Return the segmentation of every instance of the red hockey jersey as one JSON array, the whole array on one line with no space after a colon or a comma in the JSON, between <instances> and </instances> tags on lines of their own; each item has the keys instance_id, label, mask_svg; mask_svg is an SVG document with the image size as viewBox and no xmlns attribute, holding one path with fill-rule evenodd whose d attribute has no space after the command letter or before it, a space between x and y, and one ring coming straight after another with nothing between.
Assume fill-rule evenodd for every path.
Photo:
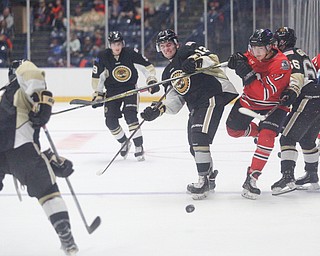
<instances>
[{"instance_id":1,"label":"red hockey jersey","mask_svg":"<svg viewBox=\"0 0 320 256\"><path fill-rule=\"evenodd\" d=\"M257 78L252 82L244 87L240 102L242 106L250 109L257 110L268 110L272 108L279 103L281 93L289 84L291 72L291 68L290 63L286 56L277 49L271 49L276 53L273 57L267 60L259 61L248 51L244 54L248 59L248 63L253 69L256 73ZM285 106L284 109L288 109Z\"/></svg>"}]
</instances>

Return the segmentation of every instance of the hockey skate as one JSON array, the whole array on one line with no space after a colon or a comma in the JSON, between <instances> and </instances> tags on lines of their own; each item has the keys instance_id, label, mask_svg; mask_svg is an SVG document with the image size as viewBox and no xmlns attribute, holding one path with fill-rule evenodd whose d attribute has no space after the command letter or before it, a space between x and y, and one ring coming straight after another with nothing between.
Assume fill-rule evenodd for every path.
<instances>
[{"instance_id":1,"label":"hockey skate","mask_svg":"<svg viewBox=\"0 0 320 256\"><path fill-rule=\"evenodd\" d=\"M320 188L318 181L319 181L318 175L316 171L306 171L305 175L297 179L295 183L297 190L319 190Z\"/></svg>"},{"instance_id":2,"label":"hockey skate","mask_svg":"<svg viewBox=\"0 0 320 256\"><path fill-rule=\"evenodd\" d=\"M273 184L271 187L272 193L272 195L279 195L290 192L296 190L295 180L294 176L293 171L289 170L282 172L283 175L281 179Z\"/></svg>"},{"instance_id":3,"label":"hockey skate","mask_svg":"<svg viewBox=\"0 0 320 256\"><path fill-rule=\"evenodd\" d=\"M145 160L144 155L144 150L142 145L140 146L136 146L134 155L138 161L143 161Z\"/></svg>"},{"instance_id":4,"label":"hockey skate","mask_svg":"<svg viewBox=\"0 0 320 256\"><path fill-rule=\"evenodd\" d=\"M191 193L193 199L196 200L201 200L207 197L209 190L209 181L207 176L199 176L199 178L198 183L194 183L188 184L187 189L187 191Z\"/></svg>"},{"instance_id":5,"label":"hockey skate","mask_svg":"<svg viewBox=\"0 0 320 256\"><path fill-rule=\"evenodd\" d=\"M71 232L70 227L69 221L65 220L60 220L55 226L55 228L60 239L61 244L61 248L67 256L76 256L76 255L79 250L76 244L75 244L73 236Z\"/></svg>"},{"instance_id":6,"label":"hockey skate","mask_svg":"<svg viewBox=\"0 0 320 256\"><path fill-rule=\"evenodd\" d=\"M260 189L257 188L256 184L257 178L254 177L254 176L258 177L261 173L260 171L253 171L250 175L249 173L249 169L248 167L247 176L247 177L242 187L243 187L242 196L248 199L255 200L261 193Z\"/></svg>"},{"instance_id":7,"label":"hockey skate","mask_svg":"<svg viewBox=\"0 0 320 256\"><path fill-rule=\"evenodd\" d=\"M218 175L218 170L213 170L215 171L210 170L209 173L208 177L209 183L209 188L210 192L214 192L214 190L216 186L215 180L217 175Z\"/></svg>"},{"instance_id":8,"label":"hockey skate","mask_svg":"<svg viewBox=\"0 0 320 256\"><path fill-rule=\"evenodd\" d=\"M127 158L129 151L131 147L131 143L132 145L131 141L127 142L126 141L122 143L121 142L121 147L122 149L120 153L121 156L125 159ZM127 143L124 147L122 146L126 143Z\"/></svg>"}]
</instances>

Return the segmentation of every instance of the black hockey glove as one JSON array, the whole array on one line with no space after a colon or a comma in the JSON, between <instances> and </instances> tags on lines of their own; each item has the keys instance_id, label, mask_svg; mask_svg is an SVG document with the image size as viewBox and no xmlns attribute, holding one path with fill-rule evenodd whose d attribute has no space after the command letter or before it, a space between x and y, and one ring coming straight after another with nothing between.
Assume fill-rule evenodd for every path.
<instances>
[{"instance_id":1,"label":"black hockey glove","mask_svg":"<svg viewBox=\"0 0 320 256\"><path fill-rule=\"evenodd\" d=\"M0 192L3 188L3 182L2 182L5 176L3 173L0 173Z\"/></svg>"},{"instance_id":2,"label":"black hockey glove","mask_svg":"<svg viewBox=\"0 0 320 256\"><path fill-rule=\"evenodd\" d=\"M52 93L48 91L43 91L35 93L31 96L35 103L33 107L33 110L29 112L29 119L32 123L32 127L36 129L40 128L46 124L49 120L51 115L52 110L52 106L54 102L53 98L52 97Z\"/></svg>"},{"instance_id":3,"label":"black hockey glove","mask_svg":"<svg viewBox=\"0 0 320 256\"><path fill-rule=\"evenodd\" d=\"M64 178L69 176L74 172L73 167L73 163L69 160L65 158L61 157L60 156L60 160L58 163L56 156L51 150L52 149L48 149L42 153L47 157L52 168L54 172L57 177L62 177Z\"/></svg>"},{"instance_id":4,"label":"black hockey glove","mask_svg":"<svg viewBox=\"0 0 320 256\"><path fill-rule=\"evenodd\" d=\"M102 102L103 103L99 102L104 100L105 94L100 92L95 92L94 96L93 97L92 102L97 102L97 103L92 105L92 108L102 107L105 104Z\"/></svg>"},{"instance_id":5,"label":"black hockey glove","mask_svg":"<svg viewBox=\"0 0 320 256\"><path fill-rule=\"evenodd\" d=\"M182 70L182 71L188 74L194 73L196 70L196 61L192 58L188 58L184 61L183 62L181 66Z\"/></svg>"},{"instance_id":6,"label":"black hockey glove","mask_svg":"<svg viewBox=\"0 0 320 256\"><path fill-rule=\"evenodd\" d=\"M281 94L280 99L280 105L284 106L288 106L292 105L295 101L298 95L297 94L294 90L289 89L285 89Z\"/></svg>"},{"instance_id":7,"label":"black hockey glove","mask_svg":"<svg viewBox=\"0 0 320 256\"><path fill-rule=\"evenodd\" d=\"M231 69L236 69L237 65L243 62L247 62L247 57L242 54L243 53L238 52L233 54L229 57L228 62L228 67Z\"/></svg>"},{"instance_id":8,"label":"black hockey glove","mask_svg":"<svg viewBox=\"0 0 320 256\"><path fill-rule=\"evenodd\" d=\"M244 86L249 84L255 80L256 78L256 77L255 73L251 67L247 62L243 62L239 64L238 64L235 70L236 74L240 76L242 78Z\"/></svg>"},{"instance_id":9,"label":"black hockey glove","mask_svg":"<svg viewBox=\"0 0 320 256\"><path fill-rule=\"evenodd\" d=\"M158 85L156 85L152 87L147 90L152 94L153 94L159 91L160 90L160 86ZM157 80L155 79L153 79L149 81L148 80L147 85L151 85L157 83Z\"/></svg>"},{"instance_id":10,"label":"black hockey glove","mask_svg":"<svg viewBox=\"0 0 320 256\"><path fill-rule=\"evenodd\" d=\"M156 119L156 118L160 116L164 113L166 109L165 104L164 106L161 102L160 104L157 108L156 106L160 103L157 102L148 107L140 114L143 119L147 121L152 121Z\"/></svg>"}]
</instances>

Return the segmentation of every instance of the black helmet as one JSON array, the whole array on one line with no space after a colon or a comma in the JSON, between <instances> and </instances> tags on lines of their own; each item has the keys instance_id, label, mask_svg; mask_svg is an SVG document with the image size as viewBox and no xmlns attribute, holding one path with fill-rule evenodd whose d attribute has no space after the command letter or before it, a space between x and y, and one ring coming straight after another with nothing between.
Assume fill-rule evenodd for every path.
<instances>
[{"instance_id":1,"label":"black helmet","mask_svg":"<svg viewBox=\"0 0 320 256\"><path fill-rule=\"evenodd\" d=\"M280 47L284 46L285 48L288 47L294 47L296 43L297 37L296 37L294 29L293 29L286 27L279 27L274 34L274 38L276 41L278 45L278 47Z\"/></svg>"},{"instance_id":2,"label":"black helmet","mask_svg":"<svg viewBox=\"0 0 320 256\"><path fill-rule=\"evenodd\" d=\"M116 31L111 31L108 36L108 41L110 46L111 43L118 42L123 42L124 45L124 39L121 33L122 32Z\"/></svg>"},{"instance_id":3,"label":"black helmet","mask_svg":"<svg viewBox=\"0 0 320 256\"><path fill-rule=\"evenodd\" d=\"M16 71L19 66L25 61L27 60L23 59L19 59L21 60L16 60L12 61L11 65L9 67L8 76L10 83L16 76Z\"/></svg>"},{"instance_id":4,"label":"black helmet","mask_svg":"<svg viewBox=\"0 0 320 256\"><path fill-rule=\"evenodd\" d=\"M177 46L178 42L178 38L176 34L173 30L169 29L165 29L167 30L160 31L157 36L156 42L156 46L157 52L159 52L161 51L159 46L160 44L169 41L173 41Z\"/></svg>"},{"instance_id":5,"label":"black helmet","mask_svg":"<svg viewBox=\"0 0 320 256\"><path fill-rule=\"evenodd\" d=\"M266 46L272 44L273 44L273 33L268 29L257 29L250 38L249 41L250 46Z\"/></svg>"}]
</instances>

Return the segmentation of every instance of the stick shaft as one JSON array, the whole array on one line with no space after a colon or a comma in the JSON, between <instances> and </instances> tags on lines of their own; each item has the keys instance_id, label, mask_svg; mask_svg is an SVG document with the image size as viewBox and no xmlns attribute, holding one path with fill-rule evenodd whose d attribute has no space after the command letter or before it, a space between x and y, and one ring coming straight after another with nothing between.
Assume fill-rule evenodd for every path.
<instances>
[{"instance_id":1,"label":"stick shaft","mask_svg":"<svg viewBox=\"0 0 320 256\"><path fill-rule=\"evenodd\" d=\"M80 213L81 218L89 234L90 234L98 227L100 223L100 218L100 217L95 218L98 219L99 219L97 222L96 220L94 222L90 227L88 224L86 220L79 202L72 186L70 181L68 177L64 177L66 181L72 196L74 200L79 213ZM46 135L49 142L51 149L52 147L53 152L55 155L59 164L61 164L61 160L58 153L54 143L53 142L53 141L46 126L44 126L42 127ZM94 227L93 226L92 228L93 224L98 224L96 223L99 222L99 224Z\"/></svg>"}]
</instances>

